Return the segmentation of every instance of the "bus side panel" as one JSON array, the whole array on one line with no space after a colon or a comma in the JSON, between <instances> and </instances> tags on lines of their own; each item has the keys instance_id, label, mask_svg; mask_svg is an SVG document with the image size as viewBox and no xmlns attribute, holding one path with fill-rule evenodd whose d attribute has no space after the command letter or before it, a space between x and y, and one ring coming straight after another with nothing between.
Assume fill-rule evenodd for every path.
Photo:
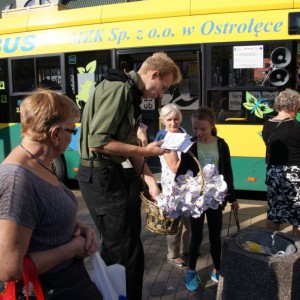
<instances>
[{"instance_id":1,"label":"bus side panel","mask_svg":"<svg viewBox=\"0 0 300 300\"><path fill-rule=\"evenodd\" d=\"M4 160L6 156L10 153L12 149L19 145L22 139L21 135L20 124L21 123L1 123L0 126L0 163Z\"/></svg>"},{"instance_id":2,"label":"bus side panel","mask_svg":"<svg viewBox=\"0 0 300 300\"><path fill-rule=\"evenodd\" d=\"M0 163L7 157L11 150L20 144L22 140L21 131L21 123L0 123ZM80 159L78 151L78 141L79 133L73 137L71 142L68 148L63 155L64 155L66 166L67 179L74 179L78 168Z\"/></svg>"},{"instance_id":3,"label":"bus side panel","mask_svg":"<svg viewBox=\"0 0 300 300\"><path fill-rule=\"evenodd\" d=\"M66 170L66 174L68 179L75 179L76 174L79 166L80 160L80 156L78 150L78 142L80 134L81 124L77 122L76 126L78 130L77 134L74 136L72 136L72 139L67 149L64 154Z\"/></svg>"},{"instance_id":4,"label":"bus side panel","mask_svg":"<svg viewBox=\"0 0 300 300\"><path fill-rule=\"evenodd\" d=\"M65 151L64 155L66 166L66 170L67 174L66 174L68 179L75 179L76 174L79 166L80 158L78 151L75 151L69 148Z\"/></svg>"},{"instance_id":5,"label":"bus side panel","mask_svg":"<svg viewBox=\"0 0 300 300\"><path fill-rule=\"evenodd\" d=\"M265 158L245 157L237 157L231 156L231 162L233 171L234 179L234 184L235 190L263 191L266 191L265 179L266 177L266 167Z\"/></svg>"}]
</instances>

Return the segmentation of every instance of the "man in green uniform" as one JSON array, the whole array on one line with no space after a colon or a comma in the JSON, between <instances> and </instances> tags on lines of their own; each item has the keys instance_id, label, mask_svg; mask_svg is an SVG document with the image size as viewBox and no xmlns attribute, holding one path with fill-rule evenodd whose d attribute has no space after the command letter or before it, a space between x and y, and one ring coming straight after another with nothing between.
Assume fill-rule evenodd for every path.
<instances>
[{"instance_id":1,"label":"man in green uniform","mask_svg":"<svg viewBox=\"0 0 300 300\"><path fill-rule=\"evenodd\" d=\"M139 147L137 141L137 131L140 121L140 108L141 98L161 98L165 90L171 85L180 82L181 76L178 66L165 54L160 52L154 54L146 59L138 72L132 71L127 74L128 80L118 80L106 78L97 86L93 95L86 103L81 122L81 133L79 143L81 159L77 177L83 197L98 228L103 238L101 255L107 265L118 263L124 265L126 269L126 287L128 300L137 300L142 299L142 293L144 262L144 256L142 244L140 238L140 227L136 225L140 217L140 211L135 208L140 206L140 199L137 204L128 198L128 187L121 163L128 158L137 173L143 172L144 178L149 188L149 192L153 198L161 192L149 168L144 162L144 157L162 155L167 151L159 147L163 141L150 143L145 147Z\"/></svg>"}]
</instances>

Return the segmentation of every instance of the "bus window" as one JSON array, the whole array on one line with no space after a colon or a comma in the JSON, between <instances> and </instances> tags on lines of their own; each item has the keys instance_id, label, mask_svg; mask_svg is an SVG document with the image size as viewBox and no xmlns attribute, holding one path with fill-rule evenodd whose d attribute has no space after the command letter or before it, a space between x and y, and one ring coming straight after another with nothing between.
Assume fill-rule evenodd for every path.
<instances>
[{"instance_id":1,"label":"bus window","mask_svg":"<svg viewBox=\"0 0 300 300\"><path fill-rule=\"evenodd\" d=\"M207 98L207 105L215 112L215 116L217 123L232 124L240 123L245 124L263 124L266 119L273 117L276 113L273 109L274 98L278 95L278 91L251 91L247 92L239 90L240 91L229 91L219 90L217 91L209 91Z\"/></svg>"},{"instance_id":2,"label":"bus window","mask_svg":"<svg viewBox=\"0 0 300 300\"><path fill-rule=\"evenodd\" d=\"M7 66L7 60L5 59L0 59L0 121L1 123L8 122L9 120L10 112L9 114L9 110L8 83L8 78L7 73L8 75Z\"/></svg>"},{"instance_id":3,"label":"bus window","mask_svg":"<svg viewBox=\"0 0 300 300\"><path fill-rule=\"evenodd\" d=\"M221 106L220 112L219 112L217 117L217 121L221 123L232 121L245 121L245 116L244 118L243 113L241 107L238 107L240 108L233 110L234 109L230 109L229 103L229 99L227 97L223 97L220 101L220 108Z\"/></svg>"},{"instance_id":4,"label":"bus window","mask_svg":"<svg viewBox=\"0 0 300 300\"><path fill-rule=\"evenodd\" d=\"M60 57L56 56L52 57L47 57L37 58L36 61L36 70L38 87L42 87L51 89L52 90L61 90L62 88L61 66L60 65Z\"/></svg>"},{"instance_id":5,"label":"bus window","mask_svg":"<svg viewBox=\"0 0 300 300\"><path fill-rule=\"evenodd\" d=\"M34 65L34 60L35 59L32 58L28 59L21 59L13 60L12 63L12 79L13 93L20 93L32 91L36 88L35 82Z\"/></svg>"},{"instance_id":6,"label":"bus window","mask_svg":"<svg viewBox=\"0 0 300 300\"><path fill-rule=\"evenodd\" d=\"M12 81L13 93L28 93L34 90L39 87L50 88L48 89L60 91L62 90L62 81L61 56L45 56L47 57L42 57L23 59L11 59L12 73Z\"/></svg>"},{"instance_id":7,"label":"bus window","mask_svg":"<svg viewBox=\"0 0 300 300\"><path fill-rule=\"evenodd\" d=\"M278 87L283 88L293 84L294 76L289 75L292 66L291 61L287 59L287 65L280 67L280 58L284 56L285 48L288 54L287 42L270 42L252 43L241 45L236 44L216 45L208 45L206 49L208 54L210 70L206 84L207 88L206 105L212 108L218 123L231 124L241 123L244 124L263 124L264 120L275 114L272 106L275 98L278 93ZM278 72L282 69L281 73Z\"/></svg>"},{"instance_id":8,"label":"bus window","mask_svg":"<svg viewBox=\"0 0 300 300\"><path fill-rule=\"evenodd\" d=\"M245 122L246 113L244 108L242 104L242 94L239 92L225 91L220 90L216 91L212 91L208 93L207 103L210 108L215 112L215 118L217 123L240 122Z\"/></svg>"},{"instance_id":9,"label":"bus window","mask_svg":"<svg viewBox=\"0 0 300 300\"><path fill-rule=\"evenodd\" d=\"M266 77L271 66L271 54L274 49L281 47L286 47L286 44L282 43L271 43L265 44L261 43L261 45L255 45L262 48L263 54L263 65L259 68L243 66L235 66L234 61L234 57L235 45L217 46L211 46L211 58L212 56L211 64L212 68L211 77L211 88L219 87L256 86L267 86L269 83Z\"/></svg>"}]
</instances>

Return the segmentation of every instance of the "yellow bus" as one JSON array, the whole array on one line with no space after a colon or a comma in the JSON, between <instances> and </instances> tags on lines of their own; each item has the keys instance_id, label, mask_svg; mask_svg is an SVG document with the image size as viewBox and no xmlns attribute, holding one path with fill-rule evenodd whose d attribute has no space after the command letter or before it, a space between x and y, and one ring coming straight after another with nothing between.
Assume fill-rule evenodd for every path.
<instances>
[{"instance_id":1,"label":"yellow bus","mask_svg":"<svg viewBox=\"0 0 300 300\"><path fill-rule=\"evenodd\" d=\"M153 52L164 51L178 63L183 75L183 81L177 86L172 86L161 99L142 99L142 120L148 127L148 139L152 141L160 127L158 119L158 109L169 102L179 106L183 113L183 126L191 135L190 113L200 106L209 106L215 111L218 134L226 140L230 147L236 190L265 191L265 147L261 137L262 126L265 119L273 115L272 102L279 91L287 87L299 90L300 38L300 0L247 0L243 1L165 0L162 6L159 0L148 0L75 9L67 9L61 5L43 5L25 9L2 10L0 22L0 162L20 141L19 106L23 98L41 85L66 94L74 100L81 109L109 67L123 70L138 69L142 61ZM77 137L75 136L65 154L56 161L60 178L74 178L78 166ZM159 167L158 158L150 158L149 163L153 170Z\"/></svg>"}]
</instances>

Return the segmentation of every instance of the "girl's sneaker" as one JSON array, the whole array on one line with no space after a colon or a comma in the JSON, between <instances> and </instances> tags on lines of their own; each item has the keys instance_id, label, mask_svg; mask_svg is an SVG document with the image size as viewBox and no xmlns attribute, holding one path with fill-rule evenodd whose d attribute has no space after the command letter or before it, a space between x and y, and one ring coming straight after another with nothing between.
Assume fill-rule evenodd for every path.
<instances>
[{"instance_id":1,"label":"girl's sneaker","mask_svg":"<svg viewBox=\"0 0 300 300\"><path fill-rule=\"evenodd\" d=\"M219 272L217 271L212 271L211 276L211 280L218 283L219 281Z\"/></svg>"},{"instance_id":2,"label":"girl's sneaker","mask_svg":"<svg viewBox=\"0 0 300 300\"><path fill-rule=\"evenodd\" d=\"M199 289L199 285L201 281L199 276L197 272L195 271L187 271L186 274L186 286L188 290L193 291L197 291Z\"/></svg>"}]
</instances>

